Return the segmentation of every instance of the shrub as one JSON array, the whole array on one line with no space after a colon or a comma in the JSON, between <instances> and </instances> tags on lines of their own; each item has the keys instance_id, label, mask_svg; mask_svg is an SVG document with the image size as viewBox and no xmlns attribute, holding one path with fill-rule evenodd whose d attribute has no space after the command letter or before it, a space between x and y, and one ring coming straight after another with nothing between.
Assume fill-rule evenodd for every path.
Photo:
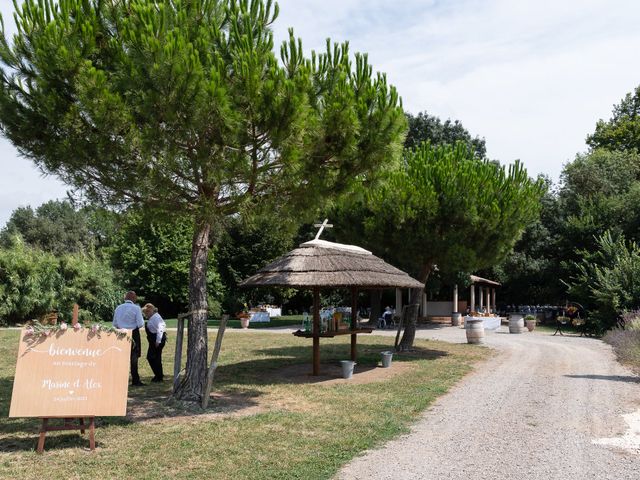
<instances>
[{"instance_id":1,"label":"shrub","mask_svg":"<svg viewBox=\"0 0 640 480\"><path fill-rule=\"evenodd\" d=\"M60 280L57 270L57 260L54 255L28 247L19 238L15 237L11 248L0 249L0 316L6 324L41 315L53 309L56 305L56 289L60 284Z\"/></svg>"},{"instance_id":2,"label":"shrub","mask_svg":"<svg viewBox=\"0 0 640 480\"><path fill-rule=\"evenodd\" d=\"M587 326L596 333L603 333L615 325L619 314L624 311L637 307L640 303L640 283L636 280L640 275L640 248L636 242L627 242L623 236L615 238L610 232L606 232L596 239L598 250L594 252L582 252L583 258L581 262L574 264L578 272L573 278L569 286L569 293L578 297L590 307L590 315L587 321Z\"/></svg>"},{"instance_id":3,"label":"shrub","mask_svg":"<svg viewBox=\"0 0 640 480\"><path fill-rule=\"evenodd\" d=\"M640 373L640 328L626 329L617 328L617 327L605 333L603 340L612 346L616 355L621 362L630 366L636 373ZM631 322L635 324L636 322Z\"/></svg>"},{"instance_id":4,"label":"shrub","mask_svg":"<svg viewBox=\"0 0 640 480\"><path fill-rule=\"evenodd\" d=\"M89 320L110 320L114 308L121 296L121 291L115 283L111 269L103 262L91 255L79 253L58 256L26 245L17 237L9 248L0 248L0 318L5 323L15 323L38 317L54 309L59 310L61 318L69 320L73 304L77 303L81 306L80 317Z\"/></svg>"}]
</instances>

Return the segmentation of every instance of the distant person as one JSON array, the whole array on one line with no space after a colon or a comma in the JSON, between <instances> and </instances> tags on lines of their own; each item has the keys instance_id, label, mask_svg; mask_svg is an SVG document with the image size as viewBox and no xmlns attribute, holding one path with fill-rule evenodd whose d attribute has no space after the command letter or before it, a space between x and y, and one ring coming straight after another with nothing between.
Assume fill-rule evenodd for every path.
<instances>
[{"instance_id":1,"label":"distant person","mask_svg":"<svg viewBox=\"0 0 640 480\"><path fill-rule=\"evenodd\" d=\"M383 329L388 327L391 325L393 314L394 313L390 306L387 306L378 321L378 328L382 328Z\"/></svg>"},{"instance_id":2,"label":"distant person","mask_svg":"<svg viewBox=\"0 0 640 480\"><path fill-rule=\"evenodd\" d=\"M130 358L130 365L132 381L132 386L145 386L140 380L138 369L138 359L141 355L141 339L139 329L144 326L144 322L141 309L136 303L138 297L134 291L128 291L124 297L124 303L120 305L115 309L113 317L113 325L115 328L132 329L132 344Z\"/></svg>"},{"instance_id":3,"label":"distant person","mask_svg":"<svg viewBox=\"0 0 640 480\"><path fill-rule=\"evenodd\" d=\"M164 379L162 361L162 351L166 343L167 336L166 333L166 325L163 319L158 312L158 310L152 303L147 303L142 309L143 314L148 319L145 328L148 341L148 346L147 359L154 375L152 382L162 382Z\"/></svg>"}]
</instances>

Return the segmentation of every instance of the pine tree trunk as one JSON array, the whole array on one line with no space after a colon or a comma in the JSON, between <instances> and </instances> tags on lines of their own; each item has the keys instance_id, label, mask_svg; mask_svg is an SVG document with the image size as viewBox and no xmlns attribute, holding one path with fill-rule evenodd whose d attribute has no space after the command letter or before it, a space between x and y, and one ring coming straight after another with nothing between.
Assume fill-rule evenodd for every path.
<instances>
[{"instance_id":1,"label":"pine tree trunk","mask_svg":"<svg viewBox=\"0 0 640 480\"><path fill-rule=\"evenodd\" d=\"M424 293L424 287L431 271L431 265L429 262L423 269L420 276L420 281L424 284L422 288L411 289L409 302L403 320L404 328L405 328L403 336L397 348L398 351L408 351L412 349L414 344L417 322L420 301Z\"/></svg>"},{"instance_id":2,"label":"pine tree trunk","mask_svg":"<svg viewBox=\"0 0 640 480\"><path fill-rule=\"evenodd\" d=\"M409 303L406 307L402 321L405 327L404 334L397 348L398 351L408 351L412 349L415 337L419 307L417 299L421 298L424 291L424 287L419 289L411 289Z\"/></svg>"},{"instance_id":3,"label":"pine tree trunk","mask_svg":"<svg viewBox=\"0 0 640 480\"><path fill-rule=\"evenodd\" d=\"M188 323L188 341L186 369L185 374L174 394L174 398L185 401L196 402L201 402L205 390L207 379L207 325L208 313L207 290L207 265L211 225L210 221L202 220L197 222L192 243L192 249L190 270L189 293L190 298L189 309L192 313Z\"/></svg>"}]
</instances>

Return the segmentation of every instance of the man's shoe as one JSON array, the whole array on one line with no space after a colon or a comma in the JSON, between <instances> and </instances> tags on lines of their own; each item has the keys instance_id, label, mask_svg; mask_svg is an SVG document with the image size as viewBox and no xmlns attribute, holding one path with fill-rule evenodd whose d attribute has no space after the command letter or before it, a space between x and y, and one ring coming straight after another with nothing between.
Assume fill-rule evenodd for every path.
<instances>
[{"instance_id":1,"label":"man's shoe","mask_svg":"<svg viewBox=\"0 0 640 480\"><path fill-rule=\"evenodd\" d=\"M132 383L132 386L145 386L147 385L141 382L135 382L137 383Z\"/></svg>"},{"instance_id":2,"label":"man's shoe","mask_svg":"<svg viewBox=\"0 0 640 480\"><path fill-rule=\"evenodd\" d=\"M159 378L153 377L155 378L152 378L151 382L160 383L164 381L163 378Z\"/></svg>"}]
</instances>

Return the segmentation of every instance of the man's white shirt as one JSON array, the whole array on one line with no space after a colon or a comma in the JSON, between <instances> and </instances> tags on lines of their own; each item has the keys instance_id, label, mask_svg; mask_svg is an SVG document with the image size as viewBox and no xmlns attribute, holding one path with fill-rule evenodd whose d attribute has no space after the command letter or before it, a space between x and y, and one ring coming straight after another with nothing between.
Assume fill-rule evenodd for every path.
<instances>
[{"instance_id":1,"label":"man's white shirt","mask_svg":"<svg viewBox=\"0 0 640 480\"><path fill-rule=\"evenodd\" d=\"M127 299L123 304L119 305L115 310L112 323L115 328L122 328L129 329L142 328L144 325L141 309L138 305Z\"/></svg>"}]
</instances>

